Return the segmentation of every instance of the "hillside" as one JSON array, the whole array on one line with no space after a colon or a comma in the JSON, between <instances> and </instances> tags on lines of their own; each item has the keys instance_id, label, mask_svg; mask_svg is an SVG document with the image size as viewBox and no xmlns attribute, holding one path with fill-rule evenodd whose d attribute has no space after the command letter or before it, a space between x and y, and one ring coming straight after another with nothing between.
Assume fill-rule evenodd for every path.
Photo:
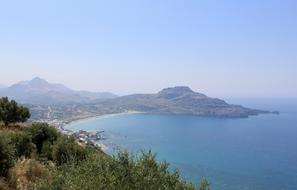
<instances>
[{"instance_id":1,"label":"hillside","mask_svg":"<svg viewBox=\"0 0 297 190\"><path fill-rule=\"evenodd\" d=\"M97 104L112 109L130 110L149 113L174 114L185 114L201 116L216 117L247 117L251 115L256 115L262 113L269 113L268 111L264 111L253 109L246 108L242 106L229 104L224 101L220 99L215 98L211 98L203 94L195 92L188 87L175 87L171 88L166 88L155 94L138 94L119 97L111 100L106 100Z\"/></svg>"},{"instance_id":2,"label":"hillside","mask_svg":"<svg viewBox=\"0 0 297 190\"><path fill-rule=\"evenodd\" d=\"M155 94L135 94L109 99L98 99L83 103L78 103L55 105L32 105L34 104L27 105L30 109L32 113L32 117L33 121L39 120L49 122L51 123L54 120L58 120L60 124L64 121L68 122L73 120L107 114L120 113L131 111L158 114L179 114L194 115L206 117L237 118L242 118L254 115L269 113L279 113L247 108L239 105L234 105L226 103L224 100L209 97L203 94L195 92L188 87L175 87L171 88L166 88Z\"/></svg>"},{"instance_id":3,"label":"hillside","mask_svg":"<svg viewBox=\"0 0 297 190\"><path fill-rule=\"evenodd\" d=\"M206 180L202 181L200 186L190 184L182 180L178 172L170 172L168 163L164 162L158 162L155 155L150 152L143 153L136 158L126 152L120 152L117 156L111 157L92 145L80 143L73 138L62 135L52 127L42 123L36 123L29 126L25 126L11 125L7 127L2 126L0 121L0 190L47 190L62 189L83 190L98 189L115 190L122 189L137 190L141 189L146 190L158 189L163 190L208 190L209 184Z\"/></svg>"},{"instance_id":4,"label":"hillside","mask_svg":"<svg viewBox=\"0 0 297 190\"><path fill-rule=\"evenodd\" d=\"M155 94L135 94L119 97L113 94L106 92L100 92L76 91L69 88L61 84L54 84L40 78L31 79L33 80L20 82L9 87L0 89L0 96L7 96L11 99L14 99L30 108L32 115L32 120L51 122L54 120L65 121L69 121L82 118L113 113L120 113L128 111L133 111L157 114L181 114L194 115L208 117L228 117L237 118L246 117L263 113L269 113L271 112L248 108L238 105L232 105L227 103L223 100L209 97L204 94L196 92L185 86L166 88Z\"/></svg>"},{"instance_id":5,"label":"hillside","mask_svg":"<svg viewBox=\"0 0 297 190\"><path fill-rule=\"evenodd\" d=\"M107 99L117 97L114 94L106 92L101 93L97 92L80 91L76 91L69 88L61 84L56 84L50 83L43 79L37 77L29 81L23 81L13 85L9 87L3 88L0 89L0 96L6 96L10 98L10 99L14 99L21 103L25 104L44 105L64 104L75 103L87 103L93 100L100 99Z\"/></svg>"}]
</instances>

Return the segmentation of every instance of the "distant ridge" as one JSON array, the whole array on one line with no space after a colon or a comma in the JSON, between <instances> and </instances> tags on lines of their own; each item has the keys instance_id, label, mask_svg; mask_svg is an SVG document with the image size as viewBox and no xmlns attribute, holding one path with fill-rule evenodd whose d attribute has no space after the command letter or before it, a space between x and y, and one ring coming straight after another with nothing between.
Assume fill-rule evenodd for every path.
<instances>
[{"instance_id":1,"label":"distant ridge","mask_svg":"<svg viewBox=\"0 0 297 190\"><path fill-rule=\"evenodd\" d=\"M38 77L36 77L31 80L27 81L22 81L9 87L1 88L0 91L0 96L6 96L12 99L14 99L21 103L30 104L50 105L55 104L81 103L85 103L89 102L93 100L114 98L118 96L111 93L106 92L100 93L102 92L75 91L61 84L50 83L43 79Z\"/></svg>"},{"instance_id":2,"label":"distant ridge","mask_svg":"<svg viewBox=\"0 0 297 190\"><path fill-rule=\"evenodd\" d=\"M137 94L119 97L111 100L107 100L100 103L99 104L101 107L125 111L129 111L130 110L148 113L167 114L182 114L202 116L211 117L231 117L236 118L247 117L253 115L257 115L263 113L269 113L271 112L247 108L237 105L231 105L220 99L215 98L211 98L203 94L194 91L186 86L178 86L176 87L166 88L155 94Z\"/></svg>"},{"instance_id":3,"label":"distant ridge","mask_svg":"<svg viewBox=\"0 0 297 190\"><path fill-rule=\"evenodd\" d=\"M193 115L207 117L220 117L241 118L266 113L272 113L272 112L246 108L242 106L229 104L223 100L209 97L207 95L197 92L186 86L180 86L165 88L154 94L134 94L120 97L108 92L100 92L78 91L73 90L61 84L50 83L41 78L37 77L27 81L22 81L9 87L0 89L0 96L6 96L30 107L32 114L32 118L36 120L43 119L50 121L54 119L67 120L71 120L74 118L88 117L113 113L121 113L129 111L158 114L176 114Z\"/></svg>"}]
</instances>

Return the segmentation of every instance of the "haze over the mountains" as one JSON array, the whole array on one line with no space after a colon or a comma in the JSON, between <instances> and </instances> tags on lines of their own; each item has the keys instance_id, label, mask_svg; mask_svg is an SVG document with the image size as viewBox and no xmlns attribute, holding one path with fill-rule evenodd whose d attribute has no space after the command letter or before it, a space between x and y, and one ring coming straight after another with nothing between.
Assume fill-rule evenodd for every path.
<instances>
[{"instance_id":1,"label":"haze over the mountains","mask_svg":"<svg viewBox=\"0 0 297 190\"><path fill-rule=\"evenodd\" d=\"M117 97L113 94L108 92L98 92L80 91L76 91L69 88L61 84L50 83L45 80L38 77L36 77L31 80L27 81L22 81L18 83L12 85L8 87L0 88L0 96L6 96L17 101L21 103L30 104L37 104L48 105L66 103L64 104L71 103L86 103L98 99L107 99Z\"/></svg>"},{"instance_id":2,"label":"haze over the mountains","mask_svg":"<svg viewBox=\"0 0 297 190\"><path fill-rule=\"evenodd\" d=\"M228 104L223 100L209 97L201 93L195 92L186 86L181 86L166 88L154 94L135 94L123 96L118 96L108 92L99 92L77 91L71 89L61 84L50 83L43 79L37 77L27 81L23 81L8 87L0 89L0 96L6 96L23 104L29 105L33 114L33 118L45 118L66 119L84 116L85 117L114 113L120 113L130 111L134 111L147 113L164 114L183 114L212 117L247 117L251 115L256 115L262 113L270 113L268 112L254 109L246 108L242 106Z\"/></svg>"}]
</instances>

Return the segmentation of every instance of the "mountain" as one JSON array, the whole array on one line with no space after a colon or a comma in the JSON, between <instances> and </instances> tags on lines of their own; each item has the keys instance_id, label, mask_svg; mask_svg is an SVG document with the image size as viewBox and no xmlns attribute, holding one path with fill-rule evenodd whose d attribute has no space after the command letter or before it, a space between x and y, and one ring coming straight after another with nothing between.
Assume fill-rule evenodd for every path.
<instances>
[{"instance_id":1,"label":"mountain","mask_svg":"<svg viewBox=\"0 0 297 190\"><path fill-rule=\"evenodd\" d=\"M48 105L59 104L82 103L86 103L94 100L101 99L106 99L118 97L115 95L107 92L101 93L97 92L77 91L71 89L61 84L56 84L50 83L43 79L36 77L29 81L23 81L13 85L9 87L0 89L0 96L6 96L17 101L21 103L28 104Z\"/></svg>"},{"instance_id":2,"label":"mountain","mask_svg":"<svg viewBox=\"0 0 297 190\"><path fill-rule=\"evenodd\" d=\"M247 108L237 105L228 104L223 100L209 97L201 93L195 92L188 87L182 86L166 88L155 94L136 94L119 97L111 93L105 92L99 92L77 91L71 89L61 84L56 84L50 83L43 79L37 77L29 81L23 81L6 88L0 89L0 96L7 96L29 107L34 120L42 119L53 120L58 119L62 121L85 117L114 113L120 113L128 111L133 111L157 114L178 114L193 115L209 117L231 117L236 118L247 117L251 115L257 115L261 113L269 113L271 112Z\"/></svg>"},{"instance_id":3,"label":"mountain","mask_svg":"<svg viewBox=\"0 0 297 190\"><path fill-rule=\"evenodd\" d=\"M99 102L97 106L111 109L112 110L117 110L126 111L130 110L148 113L165 114L185 114L201 116L214 117L235 117L233 118L247 117L251 115L256 115L262 113L270 113L267 111L263 111L254 109L246 108L242 106L229 104L224 101L220 99L215 98L211 98L203 94L195 92L188 87L181 86L181 87L166 88L155 94L139 94L124 96L109 100Z\"/></svg>"}]
</instances>

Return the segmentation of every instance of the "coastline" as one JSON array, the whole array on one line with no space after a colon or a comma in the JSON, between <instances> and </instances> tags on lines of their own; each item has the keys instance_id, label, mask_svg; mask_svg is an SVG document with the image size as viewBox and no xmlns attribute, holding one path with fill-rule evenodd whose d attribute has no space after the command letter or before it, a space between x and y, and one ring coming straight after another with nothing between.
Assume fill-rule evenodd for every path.
<instances>
[{"instance_id":1,"label":"coastline","mask_svg":"<svg viewBox=\"0 0 297 190\"><path fill-rule=\"evenodd\" d=\"M97 115L93 115L77 118L72 119L68 121L64 121L65 124L62 126L63 128L69 126L67 125L77 124L87 121L89 121L102 118L106 118L116 116L122 115L139 114L144 114L145 112L134 111L130 110L130 111L121 112L117 113L112 113Z\"/></svg>"},{"instance_id":2,"label":"coastline","mask_svg":"<svg viewBox=\"0 0 297 190\"><path fill-rule=\"evenodd\" d=\"M78 130L70 129L68 128L74 125L78 125L78 124L98 119L108 118L111 117L123 115L138 114L144 114L147 112L142 112L131 110L115 113L110 113L93 115L89 115L81 116L74 118L62 121L61 125L55 126L60 132L68 136L73 136L78 141L83 142L87 144L89 144L101 149L103 152L107 153L108 150L113 147L103 142L106 138L103 135L96 139L92 138L90 138L91 135L95 133L101 133L105 131L86 131L83 129ZM88 134L82 138L81 137L82 134Z\"/></svg>"},{"instance_id":3,"label":"coastline","mask_svg":"<svg viewBox=\"0 0 297 190\"><path fill-rule=\"evenodd\" d=\"M83 131L85 130L75 131L68 128L68 127L74 124L78 124L84 122L93 120L101 118L105 118L117 116L122 115L138 114L142 114L145 112L131 111L124 111L126 112L117 113L105 114L93 116L88 116L83 118L73 119L72 121L68 122L62 122L65 124L56 128L62 133L68 136L74 136L77 141L82 142L86 144L89 144L95 147L100 148L103 152L107 153L108 149L113 148L108 145L102 142L105 138L100 135L96 137L98 138L89 137L95 134L93 133L95 132ZM97 131L96 135L105 131Z\"/></svg>"}]
</instances>

